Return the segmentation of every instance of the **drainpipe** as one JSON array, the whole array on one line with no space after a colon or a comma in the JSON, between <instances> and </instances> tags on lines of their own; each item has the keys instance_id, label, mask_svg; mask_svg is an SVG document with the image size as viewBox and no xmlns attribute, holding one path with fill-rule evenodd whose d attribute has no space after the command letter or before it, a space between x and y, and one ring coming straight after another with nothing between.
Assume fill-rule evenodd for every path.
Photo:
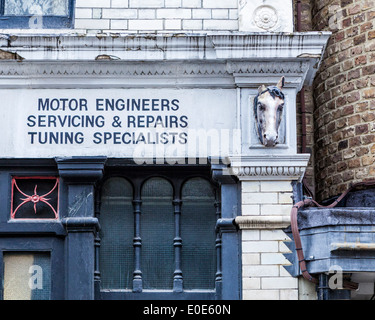
<instances>
[{"instance_id":1,"label":"drainpipe","mask_svg":"<svg viewBox=\"0 0 375 320\"><path fill-rule=\"evenodd\" d=\"M328 275L323 273L319 275L319 283L317 286L317 296L318 300L330 300L329 293L329 285Z\"/></svg>"},{"instance_id":2,"label":"drainpipe","mask_svg":"<svg viewBox=\"0 0 375 320\"><path fill-rule=\"evenodd\" d=\"M301 113L301 153L306 153L306 115L305 94L305 90L304 86L303 86L299 94L300 99ZM301 28L301 23L302 5L301 0L297 0L297 27L296 25L297 32L301 32L302 26ZM304 178L302 182L304 189L308 196L313 197L313 192L311 191Z\"/></svg>"},{"instance_id":3,"label":"drainpipe","mask_svg":"<svg viewBox=\"0 0 375 320\"><path fill-rule=\"evenodd\" d=\"M301 8L301 0L297 0L297 32L301 32L301 13L302 9Z\"/></svg>"},{"instance_id":4,"label":"drainpipe","mask_svg":"<svg viewBox=\"0 0 375 320\"><path fill-rule=\"evenodd\" d=\"M300 98L301 114L301 129L302 133L301 142L301 153L306 153L306 117L305 94L305 90L304 85L299 94ZM328 277L325 273L319 275L319 283L317 286L317 296L318 300L329 300L329 296ZM301 0L297 0L297 32L301 32L301 19L302 7ZM308 195L312 197L313 194L307 185L304 178L302 183Z\"/></svg>"},{"instance_id":5,"label":"drainpipe","mask_svg":"<svg viewBox=\"0 0 375 320\"><path fill-rule=\"evenodd\" d=\"M306 111L305 102L305 89L306 88L302 87L300 94L301 115L301 126L302 134L301 149L301 153L306 153L306 119L305 115ZM302 7L301 0L297 0L297 32L301 32L301 17Z\"/></svg>"}]
</instances>

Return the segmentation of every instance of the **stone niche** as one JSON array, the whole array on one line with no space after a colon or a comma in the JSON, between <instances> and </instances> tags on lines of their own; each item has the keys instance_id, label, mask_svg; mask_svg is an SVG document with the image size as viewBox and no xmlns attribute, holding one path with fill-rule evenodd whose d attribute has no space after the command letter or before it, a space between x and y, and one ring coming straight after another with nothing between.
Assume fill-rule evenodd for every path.
<instances>
[{"instance_id":1,"label":"stone niche","mask_svg":"<svg viewBox=\"0 0 375 320\"><path fill-rule=\"evenodd\" d=\"M285 0L281 1L277 0L239 0L239 31L252 32L293 32L293 7L292 0Z\"/></svg>"}]
</instances>

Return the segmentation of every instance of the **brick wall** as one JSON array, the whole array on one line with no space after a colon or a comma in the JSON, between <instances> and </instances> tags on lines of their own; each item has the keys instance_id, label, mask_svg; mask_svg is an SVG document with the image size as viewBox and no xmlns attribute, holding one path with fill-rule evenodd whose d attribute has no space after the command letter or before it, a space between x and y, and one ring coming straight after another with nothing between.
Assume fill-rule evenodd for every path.
<instances>
[{"instance_id":1,"label":"brick wall","mask_svg":"<svg viewBox=\"0 0 375 320\"><path fill-rule=\"evenodd\" d=\"M313 25L315 30L327 30L333 32L326 51L324 59L314 84L315 110L315 155L316 185L317 199L322 200L340 194L352 183L375 177L374 159L375 149L375 50L375 0L343 0L339 1L325 0L313 0Z\"/></svg>"},{"instance_id":2,"label":"brick wall","mask_svg":"<svg viewBox=\"0 0 375 320\"><path fill-rule=\"evenodd\" d=\"M116 32L139 33L150 32L213 31L222 30L229 31L238 30L238 0L76 0L75 19L75 28L89 32Z\"/></svg>"}]
</instances>

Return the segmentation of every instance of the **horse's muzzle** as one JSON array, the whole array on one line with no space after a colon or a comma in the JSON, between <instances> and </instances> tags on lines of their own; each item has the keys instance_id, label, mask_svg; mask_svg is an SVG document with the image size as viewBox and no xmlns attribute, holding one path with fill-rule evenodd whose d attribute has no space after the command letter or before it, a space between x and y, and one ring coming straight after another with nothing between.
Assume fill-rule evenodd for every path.
<instances>
[{"instance_id":1,"label":"horse's muzzle","mask_svg":"<svg viewBox=\"0 0 375 320\"><path fill-rule=\"evenodd\" d=\"M272 147L276 146L279 142L278 139L278 135L270 135L264 134L263 139L263 145L265 145L267 147Z\"/></svg>"}]
</instances>

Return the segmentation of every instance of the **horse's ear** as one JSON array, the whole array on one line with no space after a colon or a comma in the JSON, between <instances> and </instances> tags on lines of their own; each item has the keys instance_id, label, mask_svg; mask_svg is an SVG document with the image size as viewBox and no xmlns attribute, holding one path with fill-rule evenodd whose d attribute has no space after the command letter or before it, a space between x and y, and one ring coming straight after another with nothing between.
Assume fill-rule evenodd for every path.
<instances>
[{"instance_id":1,"label":"horse's ear","mask_svg":"<svg viewBox=\"0 0 375 320\"><path fill-rule=\"evenodd\" d=\"M260 86L258 89L258 93L260 94L266 90L267 90L267 87L264 85Z\"/></svg>"},{"instance_id":2,"label":"horse's ear","mask_svg":"<svg viewBox=\"0 0 375 320\"><path fill-rule=\"evenodd\" d=\"M285 78L286 77L282 76L277 84L277 86L280 90L284 87L285 83Z\"/></svg>"}]
</instances>

